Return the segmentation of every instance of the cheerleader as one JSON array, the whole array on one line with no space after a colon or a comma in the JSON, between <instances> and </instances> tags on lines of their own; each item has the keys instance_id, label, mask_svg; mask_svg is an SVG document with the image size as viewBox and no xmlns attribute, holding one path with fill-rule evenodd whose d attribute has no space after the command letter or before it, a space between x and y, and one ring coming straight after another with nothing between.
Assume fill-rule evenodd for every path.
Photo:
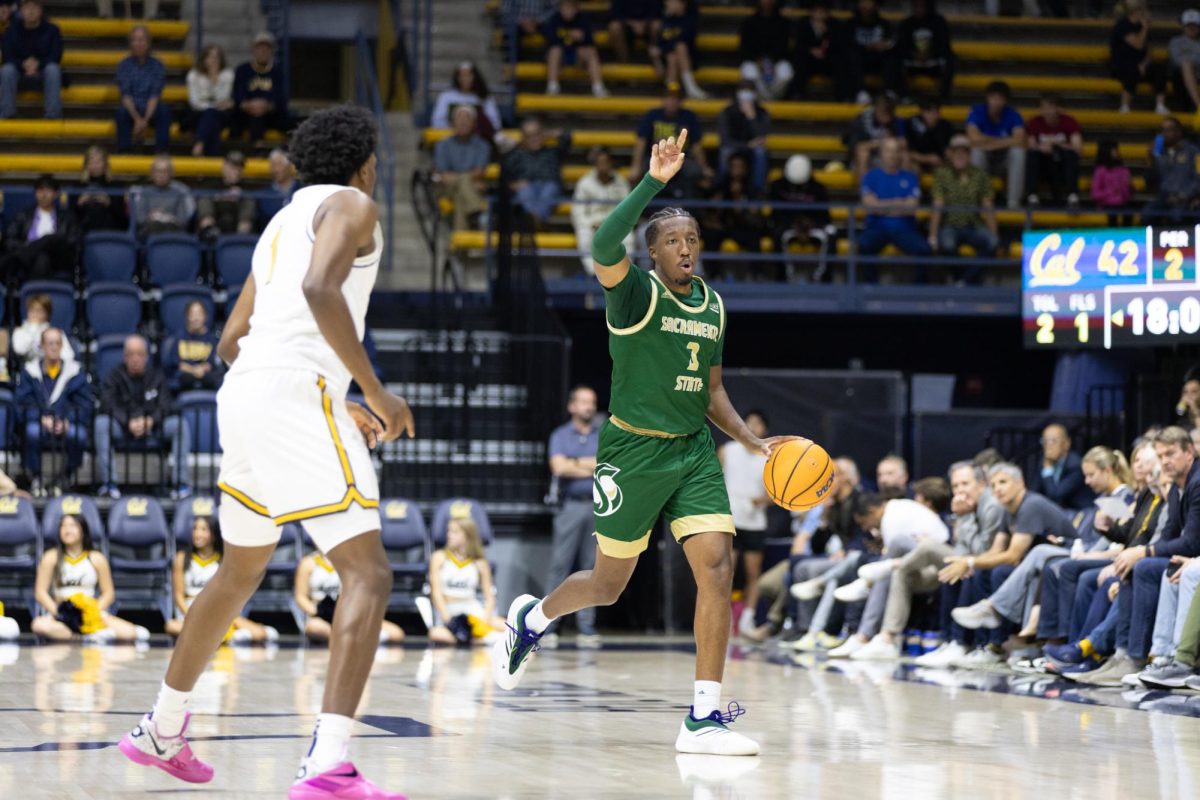
<instances>
[{"instance_id":1,"label":"cheerleader","mask_svg":"<svg viewBox=\"0 0 1200 800\"><path fill-rule=\"evenodd\" d=\"M304 634L313 642L328 642L332 634L332 623L337 601L341 588L340 578L332 565L320 552L305 556L298 565L294 582L294 602L308 617L304 627ZM405 634L399 625L384 619L380 633L380 643L403 641Z\"/></svg>"},{"instance_id":2,"label":"cheerleader","mask_svg":"<svg viewBox=\"0 0 1200 800\"><path fill-rule=\"evenodd\" d=\"M433 553L429 569L429 582L434 616L429 627L429 639L436 644L485 643L493 632L505 630L505 619L496 615L492 575L476 525L468 518L450 520L445 547Z\"/></svg>"}]
</instances>

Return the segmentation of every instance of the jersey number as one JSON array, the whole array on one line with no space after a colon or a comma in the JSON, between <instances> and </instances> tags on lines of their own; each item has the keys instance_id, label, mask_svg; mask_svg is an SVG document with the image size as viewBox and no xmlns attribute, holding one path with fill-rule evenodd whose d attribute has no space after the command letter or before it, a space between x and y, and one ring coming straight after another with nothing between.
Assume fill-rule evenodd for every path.
<instances>
[{"instance_id":1,"label":"jersey number","mask_svg":"<svg viewBox=\"0 0 1200 800\"><path fill-rule=\"evenodd\" d=\"M690 356L689 363L687 367L688 371L695 371L699 369L699 362L698 357L700 349L700 344L697 342L687 342L687 348L690 352Z\"/></svg>"}]
</instances>

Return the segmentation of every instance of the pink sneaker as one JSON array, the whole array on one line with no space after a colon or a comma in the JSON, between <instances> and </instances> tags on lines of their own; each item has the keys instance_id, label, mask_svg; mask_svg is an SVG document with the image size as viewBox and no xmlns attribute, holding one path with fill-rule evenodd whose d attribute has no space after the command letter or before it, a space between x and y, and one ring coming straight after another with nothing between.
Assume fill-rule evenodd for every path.
<instances>
[{"instance_id":1,"label":"pink sneaker","mask_svg":"<svg viewBox=\"0 0 1200 800\"><path fill-rule=\"evenodd\" d=\"M362 776L351 762L343 762L320 774L308 777L293 784L288 793L289 800L407 800L405 795L388 792L376 786Z\"/></svg>"},{"instance_id":2,"label":"pink sneaker","mask_svg":"<svg viewBox=\"0 0 1200 800\"><path fill-rule=\"evenodd\" d=\"M197 759L192 752L185 736L191 714L186 715L183 727L179 734L173 737L163 737L158 733L151 714L146 714L136 727L121 740L118 746L120 751L128 758L138 764L157 767L172 776L190 783L205 783L211 781L214 773L212 767Z\"/></svg>"}]
</instances>

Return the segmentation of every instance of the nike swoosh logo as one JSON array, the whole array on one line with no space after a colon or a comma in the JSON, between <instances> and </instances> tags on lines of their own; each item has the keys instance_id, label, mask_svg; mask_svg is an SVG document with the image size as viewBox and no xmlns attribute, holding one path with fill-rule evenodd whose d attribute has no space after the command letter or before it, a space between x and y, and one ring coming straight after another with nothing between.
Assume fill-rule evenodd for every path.
<instances>
[{"instance_id":1,"label":"nike swoosh logo","mask_svg":"<svg viewBox=\"0 0 1200 800\"><path fill-rule=\"evenodd\" d=\"M140 727L139 727L131 734L135 738L140 737L145 734L160 757L165 754L165 749L159 747L158 743L152 735L148 735L148 732Z\"/></svg>"},{"instance_id":2,"label":"nike swoosh logo","mask_svg":"<svg viewBox=\"0 0 1200 800\"><path fill-rule=\"evenodd\" d=\"M355 778L360 776L356 768L347 773L332 773L329 777L338 777Z\"/></svg>"}]
</instances>

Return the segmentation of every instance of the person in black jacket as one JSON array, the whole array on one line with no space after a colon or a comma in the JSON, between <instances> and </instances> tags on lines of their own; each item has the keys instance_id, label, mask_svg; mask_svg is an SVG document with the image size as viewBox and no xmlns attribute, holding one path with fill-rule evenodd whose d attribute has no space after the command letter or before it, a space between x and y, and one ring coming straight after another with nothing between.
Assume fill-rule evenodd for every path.
<instances>
[{"instance_id":1,"label":"person in black jacket","mask_svg":"<svg viewBox=\"0 0 1200 800\"><path fill-rule=\"evenodd\" d=\"M137 444L144 448L157 449L164 438L170 440L175 488L171 494L174 499L183 499L192 493L185 479L190 450L190 429L186 421L172 414L172 401L167 379L162 371L148 366L149 355L146 340L139 335L131 335L124 342L123 363L104 376L101 391L100 413L95 419L96 459L100 484L99 493L114 499L120 498L113 455L113 446Z\"/></svg>"},{"instance_id":2,"label":"person in black jacket","mask_svg":"<svg viewBox=\"0 0 1200 800\"><path fill-rule=\"evenodd\" d=\"M51 175L42 175L35 184L35 207L17 215L9 225L5 235L5 256L0 262L0 271L12 286L24 281L58 279L73 281L80 231L71 211L58 206L59 185Z\"/></svg>"},{"instance_id":3,"label":"person in black jacket","mask_svg":"<svg viewBox=\"0 0 1200 800\"><path fill-rule=\"evenodd\" d=\"M864 78L867 74L879 76L885 91L898 94L898 78L899 64L897 60L895 27L880 15L878 0L858 0L847 27L849 43L846 54L850 87L857 93L856 102L862 106L871 101L865 89Z\"/></svg>"},{"instance_id":4,"label":"person in black jacket","mask_svg":"<svg viewBox=\"0 0 1200 800\"><path fill-rule=\"evenodd\" d=\"M913 0L911 15L902 21L898 29L896 47L899 66L897 77L897 91L903 97L909 97L908 77L913 74L937 77L939 84L938 96L944 101L949 97L953 86L955 63L948 22L936 9L934 0Z\"/></svg>"},{"instance_id":5,"label":"person in black jacket","mask_svg":"<svg viewBox=\"0 0 1200 800\"><path fill-rule=\"evenodd\" d=\"M270 33L261 32L254 39L251 60L238 66L235 72L233 88L234 111L230 129L230 139L239 139L247 129L255 147L263 147L268 129L283 131L288 128L287 99L282 68L275 58L275 39Z\"/></svg>"},{"instance_id":6,"label":"person in black jacket","mask_svg":"<svg viewBox=\"0 0 1200 800\"><path fill-rule=\"evenodd\" d=\"M1044 429L1041 441L1043 448L1043 466L1030 483L1031 490L1043 495L1066 510L1082 510L1091 508L1094 495L1084 482L1081 456L1071 449L1071 439L1065 426L1054 422Z\"/></svg>"},{"instance_id":7,"label":"person in black jacket","mask_svg":"<svg viewBox=\"0 0 1200 800\"><path fill-rule=\"evenodd\" d=\"M766 140L770 127L770 115L757 100L753 84L744 79L738 86L734 99L719 115L718 126L721 141L720 150L720 160L722 175L726 174L729 157L739 152L751 161L753 190L759 194L765 189L769 163Z\"/></svg>"},{"instance_id":8,"label":"person in black jacket","mask_svg":"<svg viewBox=\"0 0 1200 800\"><path fill-rule=\"evenodd\" d=\"M62 78L61 65L63 47L60 28L45 20L41 0L24 0L20 7L19 18L12 21L5 33L0 48L3 52L3 65L0 69L0 84L3 93L0 97L0 118L7 119L15 117L17 92L25 90L42 90L44 97L44 114L47 119L62 119L61 94Z\"/></svg>"},{"instance_id":9,"label":"person in black jacket","mask_svg":"<svg viewBox=\"0 0 1200 800\"><path fill-rule=\"evenodd\" d=\"M42 358L28 362L21 374L14 399L25 432L23 467L32 476L35 493L42 489L41 456L43 445L51 442L67 451L67 471L72 472L81 465L83 452L87 445L92 413L92 392L86 374L74 360L64 360L62 356L64 337L62 329L51 327L43 331L41 338Z\"/></svg>"},{"instance_id":10,"label":"person in black jacket","mask_svg":"<svg viewBox=\"0 0 1200 800\"><path fill-rule=\"evenodd\" d=\"M107 230L126 230L129 224L126 202L123 189L118 190L113 182L108 153L102 145L92 145L86 150L80 181L84 190L74 195L71 207L75 218L84 234L94 231Z\"/></svg>"},{"instance_id":11,"label":"person in black jacket","mask_svg":"<svg viewBox=\"0 0 1200 800\"><path fill-rule=\"evenodd\" d=\"M844 30L831 15L829 0L814 0L809 15L796 23L795 44L791 57L794 76L788 91L788 99L805 99L808 83L814 75L823 75L833 80L835 101L842 102L852 99L851 82L852 76L846 56L847 43Z\"/></svg>"},{"instance_id":12,"label":"person in black jacket","mask_svg":"<svg viewBox=\"0 0 1200 800\"><path fill-rule=\"evenodd\" d=\"M739 58L742 79L753 83L762 99L780 99L789 86L794 76L793 68L787 59L789 51L789 25L780 12L777 0L759 0L756 12L744 20L740 28L739 39Z\"/></svg>"}]
</instances>

